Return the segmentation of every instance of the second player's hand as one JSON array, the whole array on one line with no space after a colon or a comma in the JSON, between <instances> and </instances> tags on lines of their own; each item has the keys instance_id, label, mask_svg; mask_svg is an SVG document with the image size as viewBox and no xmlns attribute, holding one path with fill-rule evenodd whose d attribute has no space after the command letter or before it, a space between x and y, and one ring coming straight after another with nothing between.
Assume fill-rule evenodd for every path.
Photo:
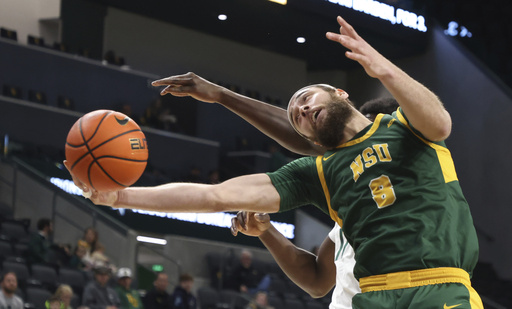
<instances>
[{"instance_id":1,"label":"second player's hand","mask_svg":"<svg viewBox=\"0 0 512 309\"><path fill-rule=\"evenodd\" d=\"M64 160L64 164L72 177L74 184L83 191L83 196L91 200L94 204L113 207L118 200L119 195L119 191L110 191L100 192L88 187L74 175L71 169L67 160Z\"/></svg>"},{"instance_id":2,"label":"second player's hand","mask_svg":"<svg viewBox=\"0 0 512 309\"><path fill-rule=\"evenodd\" d=\"M350 50L345 53L346 57L355 61L362 65L368 75L375 78L380 78L386 76L394 66L390 61L383 56L361 37L357 33L352 26L341 17L338 15L337 20L340 27L339 33L327 32L326 37L330 40L341 44Z\"/></svg>"},{"instance_id":3,"label":"second player's hand","mask_svg":"<svg viewBox=\"0 0 512 309\"><path fill-rule=\"evenodd\" d=\"M269 229L271 225L270 220L270 216L266 213L257 213L251 212L241 211L237 213L237 216L232 218L231 223L231 232L235 237L240 232L246 235L251 236L259 236Z\"/></svg>"},{"instance_id":4,"label":"second player's hand","mask_svg":"<svg viewBox=\"0 0 512 309\"><path fill-rule=\"evenodd\" d=\"M151 82L153 86L166 86L161 92L161 95L169 94L180 97L191 96L197 100L209 103L214 103L219 101L222 92L225 88L210 82L191 72L185 74L172 76Z\"/></svg>"}]
</instances>

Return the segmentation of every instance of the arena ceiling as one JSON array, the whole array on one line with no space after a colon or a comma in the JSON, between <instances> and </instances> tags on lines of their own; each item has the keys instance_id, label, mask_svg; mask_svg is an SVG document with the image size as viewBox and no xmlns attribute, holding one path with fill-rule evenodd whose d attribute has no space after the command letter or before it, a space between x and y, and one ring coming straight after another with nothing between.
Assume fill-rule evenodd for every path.
<instances>
[{"instance_id":1,"label":"arena ceiling","mask_svg":"<svg viewBox=\"0 0 512 309\"><path fill-rule=\"evenodd\" d=\"M99 0L89 0L191 29L238 42L262 49L305 60L310 70L349 69L358 66L343 56L343 48L325 38L325 32L330 31L336 32L338 28L335 16L340 15L346 18L362 36L388 58L395 59L415 55L424 51L428 42L428 32L423 32L390 22L325 0L289 0L285 6L266 0ZM301 44L296 41L299 36L305 38L306 42ZM222 21L217 17L224 13L228 18ZM363 2L376 4L374 0L359 0ZM421 16L423 12L414 12ZM427 27L429 22L427 17Z\"/></svg>"}]
</instances>

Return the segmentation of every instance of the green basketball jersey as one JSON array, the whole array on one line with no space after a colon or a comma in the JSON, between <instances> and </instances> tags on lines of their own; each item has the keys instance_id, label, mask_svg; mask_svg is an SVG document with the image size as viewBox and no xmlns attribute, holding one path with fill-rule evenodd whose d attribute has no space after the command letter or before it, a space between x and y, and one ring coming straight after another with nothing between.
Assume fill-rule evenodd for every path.
<instances>
[{"instance_id":1,"label":"green basketball jersey","mask_svg":"<svg viewBox=\"0 0 512 309\"><path fill-rule=\"evenodd\" d=\"M374 123L347 142L317 158L307 157L296 160L273 173L268 173L281 198L280 212L306 204L313 204L330 215L333 220L339 223L355 252L356 265L354 271L356 278L401 271L440 267L455 267L464 269L471 274L478 258L478 243L469 208L461 190L450 153L443 142L429 142L411 126L399 108L393 115L379 115Z\"/></svg>"}]
</instances>

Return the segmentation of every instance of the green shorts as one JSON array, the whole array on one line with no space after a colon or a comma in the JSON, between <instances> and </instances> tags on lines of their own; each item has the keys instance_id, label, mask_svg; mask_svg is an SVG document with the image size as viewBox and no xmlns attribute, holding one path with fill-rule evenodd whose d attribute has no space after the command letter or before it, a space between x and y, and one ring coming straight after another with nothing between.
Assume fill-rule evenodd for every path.
<instances>
[{"instance_id":1,"label":"green shorts","mask_svg":"<svg viewBox=\"0 0 512 309\"><path fill-rule=\"evenodd\" d=\"M455 268L436 268L407 272L403 272L362 278L360 282L362 293L355 295L352 302L354 309L385 309L394 308L401 309L405 308L424 309L449 309L453 308L462 309L483 309L483 305L479 296L475 290L470 285L469 275L465 271Z\"/></svg>"}]
</instances>

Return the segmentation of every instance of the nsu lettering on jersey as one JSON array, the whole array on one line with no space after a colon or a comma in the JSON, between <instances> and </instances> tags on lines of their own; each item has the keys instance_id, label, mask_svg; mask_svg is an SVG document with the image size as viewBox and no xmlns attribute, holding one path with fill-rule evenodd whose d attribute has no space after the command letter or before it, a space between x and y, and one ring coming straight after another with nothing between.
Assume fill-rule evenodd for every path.
<instances>
[{"instance_id":1,"label":"nsu lettering on jersey","mask_svg":"<svg viewBox=\"0 0 512 309\"><path fill-rule=\"evenodd\" d=\"M375 144L370 147L365 148L362 153L357 156L351 164L350 167L353 173L353 178L356 183L360 176L360 175L364 173L365 169L369 168L379 162L391 162L392 158L389 151L387 142L382 144Z\"/></svg>"}]
</instances>

